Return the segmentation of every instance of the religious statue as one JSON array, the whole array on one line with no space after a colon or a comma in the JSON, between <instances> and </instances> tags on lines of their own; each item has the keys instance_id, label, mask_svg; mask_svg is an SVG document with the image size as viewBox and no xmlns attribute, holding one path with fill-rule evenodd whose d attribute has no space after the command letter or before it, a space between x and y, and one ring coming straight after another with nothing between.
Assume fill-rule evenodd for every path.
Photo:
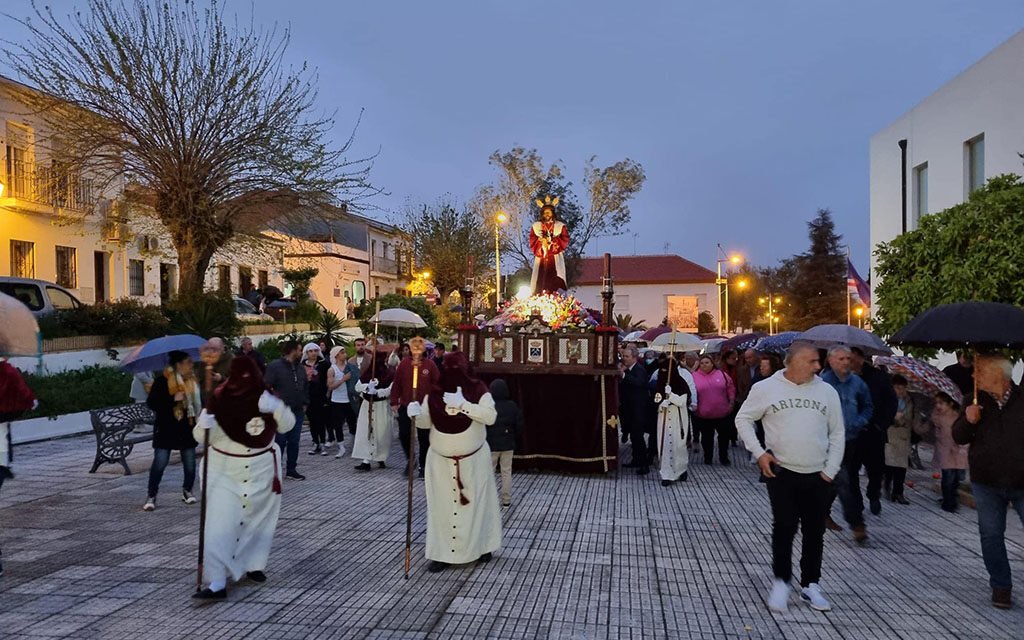
<instances>
[{"instance_id":1,"label":"religious statue","mask_svg":"<svg viewBox=\"0 0 1024 640\"><path fill-rule=\"evenodd\" d=\"M568 229L562 222L555 220L555 211L560 199L547 196L542 200L537 198L536 202L540 210L541 219L533 223L530 230L529 244L535 258L531 282L531 294L564 292L567 288L566 283L566 268L563 254L569 243Z\"/></svg>"}]
</instances>

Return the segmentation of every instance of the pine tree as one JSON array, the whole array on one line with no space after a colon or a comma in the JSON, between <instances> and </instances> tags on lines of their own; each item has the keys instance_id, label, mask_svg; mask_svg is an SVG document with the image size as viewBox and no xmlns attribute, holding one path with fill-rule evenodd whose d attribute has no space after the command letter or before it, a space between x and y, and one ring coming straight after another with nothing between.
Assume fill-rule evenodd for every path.
<instances>
[{"instance_id":1,"label":"pine tree","mask_svg":"<svg viewBox=\"0 0 1024 640\"><path fill-rule=\"evenodd\" d=\"M794 257L795 272L788 295L791 317L785 322L786 329L803 330L820 324L845 323L847 310L846 295L846 260L840 244L842 237L836 233L831 211L827 209L819 209L816 217L808 223L810 248L808 252Z\"/></svg>"}]
</instances>

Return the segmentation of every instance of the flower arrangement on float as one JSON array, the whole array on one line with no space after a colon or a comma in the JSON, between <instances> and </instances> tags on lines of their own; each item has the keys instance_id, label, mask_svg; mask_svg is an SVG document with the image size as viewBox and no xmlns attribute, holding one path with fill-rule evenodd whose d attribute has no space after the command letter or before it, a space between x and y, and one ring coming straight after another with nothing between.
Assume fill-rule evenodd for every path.
<instances>
[{"instance_id":1,"label":"flower arrangement on float","mask_svg":"<svg viewBox=\"0 0 1024 640\"><path fill-rule=\"evenodd\" d=\"M556 330L587 331L593 330L598 324L586 307L575 296L550 293L543 293L510 299L501 306L498 313L487 325L496 327L500 330L505 327L523 325L528 323L534 314L538 314L547 325Z\"/></svg>"}]
</instances>

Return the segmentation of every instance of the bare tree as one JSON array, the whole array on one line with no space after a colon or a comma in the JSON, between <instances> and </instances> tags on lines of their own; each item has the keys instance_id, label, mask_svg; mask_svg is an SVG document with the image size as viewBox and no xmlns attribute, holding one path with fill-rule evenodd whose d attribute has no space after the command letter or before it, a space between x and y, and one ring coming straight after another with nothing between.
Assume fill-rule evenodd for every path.
<instances>
[{"instance_id":1,"label":"bare tree","mask_svg":"<svg viewBox=\"0 0 1024 640\"><path fill-rule=\"evenodd\" d=\"M378 191L368 182L369 159L347 159L356 128L340 147L332 147L328 140L334 117L314 114L316 74L304 64L298 69L287 68L282 61L290 39L289 29L266 29L227 18L220 1L169 3L158 0L88 0L87 10L60 17L33 2L34 18L16 19L31 35L23 42L7 42L3 50L10 66L26 81L41 90L30 105L42 116L53 136L49 144L69 171L88 171L110 184L122 179L141 200L154 207L157 217L170 233L178 256L181 293L201 292L203 279L212 255L248 220L266 221L310 205L344 202L349 208Z\"/></svg>"},{"instance_id":2,"label":"bare tree","mask_svg":"<svg viewBox=\"0 0 1024 640\"><path fill-rule=\"evenodd\" d=\"M493 239L486 228L482 227L476 214L468 208L460 208L448 198L441 198L434 205L408 206L397 224L412 242L412 248L418 264L431 272L433 281L443 297L463 287L467 273L471 273L480 284L486 275L492 275ZM468 258L472 258L472 271L468 270Z\"/></svg>"},{"instance_id":3,"label":"bare tree","mask_svg":"<svg viewBox=\"0 0 1024 640\"><path fill-rule=\"evenodd\" d=\"M546 166L537 150L516 147L507 152L495 151L489 158L490 164L499 170L496 183L480 187L472 204L489 225L493 225L496 211L504 211L509 217L508 230L503 235L503 249L520 268L532 267L534 257L528 243L529 226L537 219L538 212L533 201L539 196L556 194L543 194L543 190L558 189L560 197L572 190L572 183L566 180L564 166L559 162ZM641 189L645 180L645 174L640 164L627 158L606 167L595 166L596 157L591 157L584 165L584 179L588 200L587 206L569 226L571 246L576 254L583 255L586 246L597 237L619 235L627 229L631 216L628 203Z\"/></svg>"}]
</instances>

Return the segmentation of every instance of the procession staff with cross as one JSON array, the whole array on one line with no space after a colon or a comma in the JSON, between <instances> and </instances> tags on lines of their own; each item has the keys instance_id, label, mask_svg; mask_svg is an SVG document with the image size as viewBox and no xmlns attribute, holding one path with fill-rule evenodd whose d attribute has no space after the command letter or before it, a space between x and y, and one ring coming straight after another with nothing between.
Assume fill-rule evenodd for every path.
<instances>
[{"instance_id":1,"label":"procession staff with cross","mask_svg":"<svg viewBox=\"0 0 1024 640\"><path fill-rule=\"evenodd\" d=\"M658 406L661 417L658 428L659 455L659 470L662 486L668 486L677 481L686 481L688 477L688 455L687 438L690 428L690 422L687 406L691 391L681 372L682 367L675 359L675 328L669 346L669 356L656 372L656 393L653 400Z\"/></svg>"}]
</instances>

